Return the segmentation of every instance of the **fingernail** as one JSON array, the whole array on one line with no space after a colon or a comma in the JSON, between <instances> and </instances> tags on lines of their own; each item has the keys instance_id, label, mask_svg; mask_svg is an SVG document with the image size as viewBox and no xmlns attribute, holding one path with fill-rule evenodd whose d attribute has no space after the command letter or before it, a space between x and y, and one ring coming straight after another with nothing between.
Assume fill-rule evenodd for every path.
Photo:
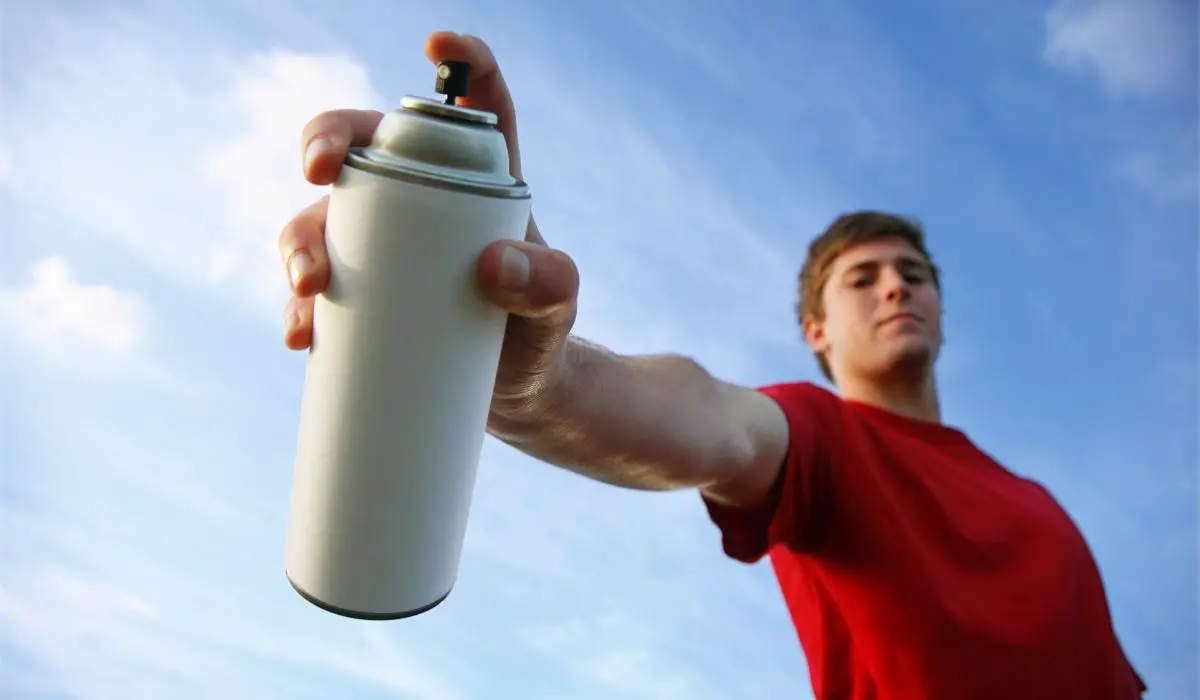
<instances>
[{"instance_id":1,"label":"fingernail","mask_svg":"<svg viewBox=\"0 0 1200 700\"><path fill-rule=\"evenodd\" d=\"M289 331L298 326L300 321L299 314L294 311L289 311L285 316L284 323L285 331Z\"/></svg>"},{"instance_id":2,"label":"fingernail","mask_svg":"<svg viewBox=\"0 0 1200 700\"><path fill-rule=\"evenodd\" d=\"M293 290L297 288L303 278L309 274L313 266L314 262L310 254L306 251L301 250L293 253L288 262L288 270L289 280Z\"/></svg>"},{"instance_id":3,"label":"fingernail","mask_svg":"<svg viewBox=\"0 0 1200 700\"><path fill-rule=\"evenodd\" d=\"M509 245L503 250L500 261L500 286L509 291L522 291L528 283L530 275L530 262L527 256L515 246Z\"/></svg>"},{"instance_id":4,"label":"fingernail","mask_svg":"<svg viewBox=\"0 0 1200 700\"><path fill-rule=\"evenodd\" d=\"M305 152L305 169L308 170L312 165L316 158L322 153L333 148L332 142L327 137L315 137L307 146Z\"/></svg>"}]
</instances>

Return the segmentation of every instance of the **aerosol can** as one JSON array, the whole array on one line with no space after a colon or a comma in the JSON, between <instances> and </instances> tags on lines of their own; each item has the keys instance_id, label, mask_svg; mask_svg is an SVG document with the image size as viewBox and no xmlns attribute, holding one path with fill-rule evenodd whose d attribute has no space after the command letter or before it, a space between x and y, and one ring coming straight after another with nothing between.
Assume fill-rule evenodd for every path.
<instances>
[{"instance_id":1,"label":"aerosol can","mask_svg":"<svg viewBox=\"0 0 1200 700\"><path fill-rule=\"evenodd\" d=\"M456 105L468 89L469 65L448 61L438 65L437 89L445 102L409 96L382 119L369 147L351 149L330 197L326 234L331 270L330 286L315 299L313 338L306 367L285 554L286 577L301 596L327 611L352 618L387 620L419 615L444 601L456 580L506 322L506 313L485 300L477 288L475 273L478 255L493 241L523 239L532 207L528 186L511 175L505 138L497 129L497 115Z\"/></svg>"}]
</instances>

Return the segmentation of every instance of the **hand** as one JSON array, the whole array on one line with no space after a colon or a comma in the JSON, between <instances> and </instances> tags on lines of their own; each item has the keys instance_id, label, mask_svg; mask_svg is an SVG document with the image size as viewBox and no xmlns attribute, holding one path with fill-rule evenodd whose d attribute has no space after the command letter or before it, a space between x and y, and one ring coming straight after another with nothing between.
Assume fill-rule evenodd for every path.
<instances>
[{"instance_id":1,"label":"hand","mask_svg":"<svg viewBox=\"0 0 1200 700\"><path fill-rule=\"evenodd\" d=\"M477 264L477 280L485 297L509 313L491 412L497 420L531 405L550 383L562 364L565 343L574 322L579 281L576 266L568 256L547 246L531 216L524 242L497 242L483 250ZM324 237L328 204L327 196L303 210L285 226L279 237L280 251L292 293L285 312L285 346L295 350L307 349L312 339L313 298L328 286L330 271ZM467 61L473 66L469 94L459 104L496 113L508 146L512 175L522 179L514 105L492 51L478 38L441 31L430 36L424 50L433 63L445 60ZM338 110L319 114L302 131L303 170L307 180L320 186L336 182L349 147L369 144L383 114L374 111Z\"/></svg>"}]
</instances>

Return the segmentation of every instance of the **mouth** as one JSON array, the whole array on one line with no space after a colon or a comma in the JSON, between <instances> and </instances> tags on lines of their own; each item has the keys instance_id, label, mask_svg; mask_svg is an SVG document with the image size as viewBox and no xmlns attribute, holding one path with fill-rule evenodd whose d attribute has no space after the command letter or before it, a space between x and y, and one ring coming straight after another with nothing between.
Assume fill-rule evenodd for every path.
<instances>
[{"instance_id":1,"label":"mouth","mask_svg":"<svg viewBox=\"0 0 1200 700\"><path fill-rule=\"evenodd\" d=\"M911 321L919 323L923 322L922 318L914 313L902 312L889 316L878 324L882 326L897 322Z\"/></svg>"}]
</instances>

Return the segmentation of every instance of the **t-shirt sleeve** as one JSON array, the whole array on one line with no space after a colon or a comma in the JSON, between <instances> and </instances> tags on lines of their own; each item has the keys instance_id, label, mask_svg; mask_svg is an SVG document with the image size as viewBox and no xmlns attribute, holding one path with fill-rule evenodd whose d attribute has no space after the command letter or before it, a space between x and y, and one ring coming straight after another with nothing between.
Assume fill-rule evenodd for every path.
<instances>
[{"instance_id":1,"label":"t-shirt sleeve","mask_svg":"<svg viewBox=\"0 0 1200 700\"><path fill-rule=\"evenodd\" d=\"M775 545L783 545L800 552L811 551L818 547L825 531L831 505L832 449L838 439L839 400L827 391L809 383L764 386L758 390L778 403L785 415L789 431L789 445L779 474L769 494L756 506L748 508L732 508L715 502L706 496L702 496L710 518L721 532L724 551L732 558L747 563L755 563Z\"/></svg>"}]
</instances>

